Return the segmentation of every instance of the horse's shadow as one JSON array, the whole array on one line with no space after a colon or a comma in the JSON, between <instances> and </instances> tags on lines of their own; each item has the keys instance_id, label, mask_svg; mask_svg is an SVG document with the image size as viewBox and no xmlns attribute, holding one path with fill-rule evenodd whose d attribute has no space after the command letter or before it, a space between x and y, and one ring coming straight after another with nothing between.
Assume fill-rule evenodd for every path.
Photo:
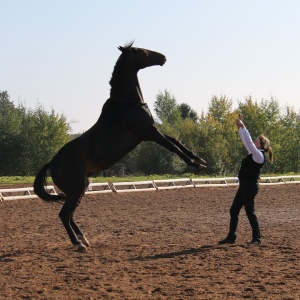
<instances>
[{"instance_id":1,"label":"horse's shadow","mask_svg":"<svg viewBox=\"0 0 300 300\"><path fill-rule=\"evenodd\" d=\"M178 256L195 254L198 253L202 253L210 251L210 250L215 248L215 246L213 245L207 245L196 248L184 249L185 250L171 252L165 253L161 253L153 255L145 256L140 256L129 259L132 261L137 261L152 260L156 260L169 258L173 258Z\"/></svg>"}]
</instances>

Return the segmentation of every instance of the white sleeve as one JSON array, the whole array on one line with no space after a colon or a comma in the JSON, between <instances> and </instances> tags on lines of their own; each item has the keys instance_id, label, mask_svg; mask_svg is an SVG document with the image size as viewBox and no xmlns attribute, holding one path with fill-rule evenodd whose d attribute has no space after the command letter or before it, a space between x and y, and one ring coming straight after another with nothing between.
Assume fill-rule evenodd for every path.
<instances>
[{"instance_id":1,"label":"white sleeve","mask_svg":"<svg viewBox=\"0 0 300 300\"><path fill-rule=\"evenodd\" d=\"M264 159L264 154L260 150L256 148L248 131L245 127L243 128L240 127L239 130L239 134L242 142L245 147L249 153L252 153L252 157L255 162L259 163L263 163L265 158Z\"/></svg>"}]
</instances>

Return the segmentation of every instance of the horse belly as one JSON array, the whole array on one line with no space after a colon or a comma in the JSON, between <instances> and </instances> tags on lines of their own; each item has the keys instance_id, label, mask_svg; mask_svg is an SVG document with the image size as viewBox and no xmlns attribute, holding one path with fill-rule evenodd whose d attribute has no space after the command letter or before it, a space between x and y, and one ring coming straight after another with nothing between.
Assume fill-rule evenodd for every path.
<instances>
[{"instance_id":1,"label":"horse belly","mask_svg":"<svg viewBox=\"0 0 300 300\"><path fill-rule=\"evenodd\" d=\"M112 166L120 160L127 154L133 150L141 141L137 136L130 133L129 132L125 133L124 130L121 132L111 132L111 137L113 138L107 139L100 139L95 147L91 147L90 152L90 156L88 157L89 165L88 167L89 171L98 172L106 169Z\"/></svg>"},{"instance_id":2,"label":"horse belly","mask_svg":"<svg viewBox=\"0 0 300 300\"><path fill-rule=\"evenodd\" d=\"M62 180L66 177L82 176L85 177L88 175L102 171L112 166L120 160L137 146L142 141L141 136L128 128L125 123L119 122L121 123L111 123L101 124L100 128L92 128L77 138L71 141L61 148L57 154L53 158L51 162L50 170L53 180Z\"/></svg>"}]
</instances>

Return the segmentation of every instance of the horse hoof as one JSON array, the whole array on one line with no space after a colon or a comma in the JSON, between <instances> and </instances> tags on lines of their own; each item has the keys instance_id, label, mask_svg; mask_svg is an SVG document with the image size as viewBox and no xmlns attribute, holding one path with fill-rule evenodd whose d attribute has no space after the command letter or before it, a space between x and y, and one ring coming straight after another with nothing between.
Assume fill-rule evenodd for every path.
<instances>
[{"instance_id":1,"label":"horse hoof","mask_svg":"<svg viewBox=\"0 0 300 300\"><path fill-rule=\"evenodd\" d=\"M80 252L87 252L87 250L86 246L80 243L80 244L77 245L77 250Z\"/></svg>"},{"instance_id":2,"label":"horse hoof","mask_svg":"<svg viewBox=\"0 0 300 300\"><path fill-rule=\"evenodd\" d=\"M84 246L89 247L90 247L90 243L89 242L85 237L86 236L78 235L78 238Z\"/></svg>"},{"instance_id":3,"label":"horse hoof","mask_svg":"<svg viewBox=\"0 0 300 300\"><path fill-rule=\"evenodd\" d=\"M207 162L201 158L197 158L195 161L199 166L201 168L207 168Z\"/></svg>"},{"instance_id":4,"label":"horse hoof","mask_svg":"<svg viewBox=\"0 0 300 300\"><path fill-rule=\"evenodd\" d=\"M198 167L200 170L205 169L208 167L206 165L200 164Z\"/></svg>"},{"instance_id":5,"label":"horse hoof","mask_svg":"<svg viewBox=\"0 0 300 300\"><path fill-rule=\"evenodd\" d=\"M81 241L84 246L89 247L90 247L90 244L86 239Z\"/></svg>"}]
</instances>

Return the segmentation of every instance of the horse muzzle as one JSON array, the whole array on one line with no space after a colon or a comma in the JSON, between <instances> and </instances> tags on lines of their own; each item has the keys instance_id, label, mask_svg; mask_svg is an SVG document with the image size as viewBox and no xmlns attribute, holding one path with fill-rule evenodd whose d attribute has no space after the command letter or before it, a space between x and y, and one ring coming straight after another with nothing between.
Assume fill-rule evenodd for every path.
<instances>
[{"instance_id":1,"label":"horse muzzle","mask_svg":"<svg viewBox=\"0 0 300 300\"><path fill-rule=\"evenodd\" d=\"M163 66L165 64L167 60L165 56L162 56L161 63L158 65Z\"/></svg>"}]
</instances>

